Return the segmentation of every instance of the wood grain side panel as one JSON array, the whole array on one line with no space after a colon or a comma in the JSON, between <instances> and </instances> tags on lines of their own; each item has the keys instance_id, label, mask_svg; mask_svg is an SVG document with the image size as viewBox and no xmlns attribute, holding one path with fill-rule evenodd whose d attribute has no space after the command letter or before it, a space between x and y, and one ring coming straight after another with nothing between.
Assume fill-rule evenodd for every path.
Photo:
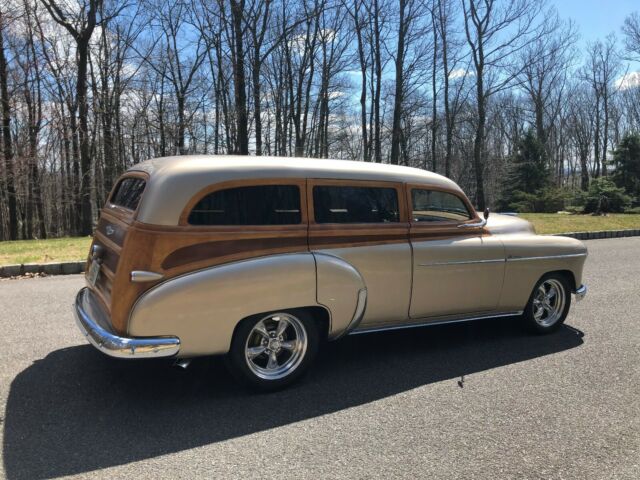
<instances>
[{"instance_id":1,"label":"wood grain side panel","mask_svg":"<svg viewBox=\"0 0 640 480\"><path fill-rule=\"evenodd\" d=\"M307 250L307 244L306 231L304 235L283 237L273 237L269 238L210 241L179 248L165 258L161 265L163 269L167 270L189 264L198 263L204 261L216 262L241 255L246 258L260 256L275 253L286 253Z\"/></svg>"},{"instance_id":2,"label":"wood grain side panel","mask_svg":"<svg viewBox=\"0 0 640 480\"><path fill-rule=\"evenodd\" d=\"M333 224L320 225L314 224L309 226L309 247L312 249L343 248L406 242L408 241L408 224L398 223L400 224L386 224L374 225L370 224L352 225L337 225Z\"/></svg>"},{"instance_id":3,"label":"wood grain side panel","mask_svg":"<svg viewBox=\"0 0 640 480\"><path fill-rule=\"evenodd\" d=\"M159 227L135 223L129 231L115 278L112 298L118 300L112 302L112 322L115 328L124 333L131 308L140 295L159 282L131 283L130 274L132 270L145 270L162 274L164 280L189 272L230 262L272 254L308 251L307 236L307 225L267 227L212 227L206 230L186 227Z\"/></svg>"},{"instance_id":4,"label":"wood grain side panel","mask_svg":"<svg viewBox=\"0 0 640 480\"><path fill-rule=\"evenodd\" d=\"M120 222L110 221L108 216L105 215L100 218L95 234L101 236L103 241L111 241L115 246L119 247L123 246L127 231L127 227Z\"/></svg>"}]
</instances>

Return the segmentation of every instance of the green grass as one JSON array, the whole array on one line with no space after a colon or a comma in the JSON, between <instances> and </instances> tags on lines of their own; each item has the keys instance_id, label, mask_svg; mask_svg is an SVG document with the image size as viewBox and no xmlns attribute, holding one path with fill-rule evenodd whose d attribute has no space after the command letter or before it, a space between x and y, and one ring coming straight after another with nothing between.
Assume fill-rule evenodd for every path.
<instances>
[{"instance_id":1,"label":"green grass","mask_svg":"<svg viewBox=\"0 0 640 480\"><path fill-rule=\"evenodd\" d=\"M72 261L77 261L85 259L88 253L91 241L91 237L80 237L72 238L67 237L62 238L43 240L34 240L8 241L0 242L0 265L31 263L39 263Z\"/></svg>"},{"instance_id":2,"label":"green grass","mask_svg":"<svg viewBox=\"0 0 640 480\"><path fill-rule=\"evenodd\" d=\"M72 261L80 261L86 258L91 242L91 237L80 237L72 238L67 237L58 239L40 240L10 241L0 242L0 265L28 263L38 263ZM590 231L633 229L640 229L640 214L612 214L605 216L549 214L520 214L519 216L533 223L537 233L543 234Z\"/></svg>"},{"instance_id":3,"label":"green grass","mask_svg":"<svg viewBox=\"0 0 640 480\"><path fill-rule=\"evenodd\" d=\"M606 216L579 215L559 214L538 214L519 214L519 216L533 223L538 234L545 234L575 232L611 230L640 229L640 214L610 214Z\"/></svg>"}]
</instances>

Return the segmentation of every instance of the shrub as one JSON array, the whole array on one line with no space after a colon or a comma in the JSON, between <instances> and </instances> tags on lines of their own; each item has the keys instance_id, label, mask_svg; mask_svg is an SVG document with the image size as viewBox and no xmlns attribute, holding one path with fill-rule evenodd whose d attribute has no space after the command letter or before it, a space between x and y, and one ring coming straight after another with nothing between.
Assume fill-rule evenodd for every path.
<instances>
[{"instance_id":1,"label":"shrub","mask_svg":"<svg viewBox=\"0 0 640 480\"><path fill-rule=\"evenodd\" d=\"M631 197L625 194L624 188L617 187L608 177L601 177L593 180L585 197L584 213L588 213L599 212L597 213L618 212L623 212L631 203Z\"/></svg>"},{"instance_id":2,"label":"shrub","mask_svg":"<svg viewBox=\"0 0 640 480\"><path fill-rule=\"evenodd\" d=\"M555 213L565 208L565 205L572 195L565 188L551 187L545 187L532 193L529 193L518 190L512 192L511 202L505 205L505 210L514 210L520 213Z\"/></svg>"}]
</instances>

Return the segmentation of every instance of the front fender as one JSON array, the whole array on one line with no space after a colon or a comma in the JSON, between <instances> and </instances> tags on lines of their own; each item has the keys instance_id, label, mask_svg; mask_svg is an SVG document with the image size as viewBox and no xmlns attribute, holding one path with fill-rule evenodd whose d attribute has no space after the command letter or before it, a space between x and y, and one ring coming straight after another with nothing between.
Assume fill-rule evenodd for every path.
<instances>
[{"instance_id":1,"label":"front fender","mask_svg":"<svg viewBox=\"0 0 640 480\"><path fill-rule=\"evenodd\" d=\"M544 274L555 271L562 271L570 273L573 278L573 289L581 287L583 267L587 256L587 248L581 241L568 237L519 234L520 235L506 235L500 237L504 244L506 255L506 264L504 286L500 302L500 310L523 310L536 283Z\"/></svg>"},{"instance_id":2,"label":"front fender","mask_svg":"<svg viewBox=\"0 0 640 480\"><path fill-rule=\"evenodd\" d=\"M167 280L144 294L133 307L129 323L129 335L136 337L172 335L179 337L181 344L180 357L216 354L222 354L228 352L235 327L242 319L255 314L287 308L316 306L316 266L312 253L275 255L231 263L208 268Z\"/></svg>"}]
</instances>

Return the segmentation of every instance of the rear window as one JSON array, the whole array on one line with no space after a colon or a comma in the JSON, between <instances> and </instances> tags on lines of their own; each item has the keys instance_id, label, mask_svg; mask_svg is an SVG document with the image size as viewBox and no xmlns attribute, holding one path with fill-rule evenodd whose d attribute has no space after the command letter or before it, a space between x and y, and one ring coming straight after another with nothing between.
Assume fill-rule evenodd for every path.
<instances>
[{"instance_id":1,"label":"rear window","mask_svg":"<svg viewBox=\"0 0 640 480\"><path fill-rule=\"evenodd\" d=\"M378 223L399 222L398 198L396 188L361 187L353 186L314 186L313 192L315 222L320 223Z\"/></svg>"},{"instance_id":2,"label":"rear window","mask_svg":"<svg viewBox=\"0 0 640 480\"><path fill-rule=\"evenodd\" d=\"M145 179L130 177L121 180L116 187L111 197L110 203L117 206L134 211L137 209L140 199L146 184Z\"/></svg>"},{"instance_id":3,"label":"rear window","mask_svg":"<svg viewBox=\"0 0 640 480\"><path fill-rule=\"evenodd\" d=\"M195 205L189 215L188 223L192 225L285 225L301 223L300 198L300 191L298 186L292 185L262 185L233 188L214 192L206 196Z\"/></svg>"}]
</instances>

